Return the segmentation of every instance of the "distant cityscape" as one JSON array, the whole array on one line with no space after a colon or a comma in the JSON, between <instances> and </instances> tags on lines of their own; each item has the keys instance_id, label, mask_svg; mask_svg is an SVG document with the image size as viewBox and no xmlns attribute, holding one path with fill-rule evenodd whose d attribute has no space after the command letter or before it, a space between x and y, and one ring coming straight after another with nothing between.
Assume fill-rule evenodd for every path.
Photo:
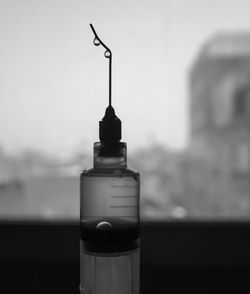
<instances>
[{"instance_id":1,"label":"distant cityscape","mask_svg":"<svg viewBox=\"0 0 250 294\"><path fill-rule=\"evenodd\" d=\"M250 208L250 135L249 131L250 121L250 33L226 33L222 32L209 39L201 49L191 69L189 82L190 112L190 144L184 152L172 152L162 145L156 144L144 149L128 154L129 165L141 172L141 218L158 219L170 219L205 218L210 219L249 218ZM91 167L92 163L91 157L83 153L76 154L70 159L63 162L32 150L23 153L16 157L8 155L4 150L0 149L0 218L75 219L79 218L79 176L82 169Z\"/></svg>"}]
</instances>

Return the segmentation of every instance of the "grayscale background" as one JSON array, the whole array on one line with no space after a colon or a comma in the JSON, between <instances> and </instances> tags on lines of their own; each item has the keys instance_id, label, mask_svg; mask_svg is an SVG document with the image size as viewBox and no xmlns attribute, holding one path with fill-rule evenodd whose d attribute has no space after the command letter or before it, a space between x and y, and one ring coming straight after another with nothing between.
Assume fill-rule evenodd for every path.
<instances>
[{"instance_id":1,"label":"grayscale background","mask_svg":"<svg viewBox=\"0 0 250 294\"><path fill-rule=\"evenodd\" d=\"M176 219L249 219L250 205L250 137L249 133L250 117L250 2L242 0L201 0L79 1L0 0L0 218L4 220L36 219L41 220L77 220L79 216L79 176L82 170L91 167L93 142L98 141L98 121L102 119L108 100L108 61L103 56L103 50L93 45L93 36L88 23L93 24L100 37L113 51L113 104L123 124L123 141L128 142L128 164L141 172L141 219L159 220Z\"/></svg>"}]
</instances>

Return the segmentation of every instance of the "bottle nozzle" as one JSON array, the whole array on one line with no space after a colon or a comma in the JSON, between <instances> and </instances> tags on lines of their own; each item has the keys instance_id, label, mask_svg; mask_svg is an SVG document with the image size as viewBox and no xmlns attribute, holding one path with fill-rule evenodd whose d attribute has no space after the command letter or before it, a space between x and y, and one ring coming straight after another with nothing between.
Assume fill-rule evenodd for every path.
<instances>
[{"instance_id":1,"label":"bottle nozzle","mask_svg":"<svg viewBox=\"0 0 250 294\"><path fill-rule=\"evenodd\" d=\"M103 43L97 34L92 24L90 24L90 26L93 32L95 37L94 40L94 45L98 46L101 45L106 49L104 56L109 59L109 105L106 109L105 115L102 120L102 121L99 122L99 135L100 141L111 142L117 142L121 140L121 122L119 118L115 115L115 113L114 109L111 104L111 86L112 78L111 80L112 64L112 53L110 49Z\"/></svg>"},{"instance_id":2,"label":"bottle nozzle","mask_svg":"<svg viewBox=\"0 0 250 294\"><path fill-rule=\"evenodd\" d=\"M102 120L102 121L99 122L99 135L100 141L113 142L117 142L121 140L121 120L116 116L114 108L111 105L106 108L105 115Z\"/></svg>"}]
</instances>

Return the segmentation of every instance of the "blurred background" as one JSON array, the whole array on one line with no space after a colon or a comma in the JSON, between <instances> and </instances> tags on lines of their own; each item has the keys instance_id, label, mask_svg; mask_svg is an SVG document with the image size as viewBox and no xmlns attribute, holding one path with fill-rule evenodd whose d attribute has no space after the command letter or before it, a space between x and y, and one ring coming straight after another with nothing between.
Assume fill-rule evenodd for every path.
<instances>
[{"instance_id":1,"label":"blurred background","mask_svg":"<svg viewBox=\"0 0 250 294\"><path fill-rule=\"evenodd\" d=\"M113 103L117 113L123 124L123 141L127 142L129 166L141 172L141 218L150 220L193 219L244 219L249 220L250 208L250 22L249 14L250 6L249 0L190 0L90 1L70 0L37 1L0 0L0 220L34 219L43 220L79 220L79 176L82 170L92 166L92 152L93 142L98 141L98 121L102 119L108 100L108 60L104 58L102 49L93 45L93 36L88 23L93 24L100 37L113 51Z\"/></svg>"}]
</instances>

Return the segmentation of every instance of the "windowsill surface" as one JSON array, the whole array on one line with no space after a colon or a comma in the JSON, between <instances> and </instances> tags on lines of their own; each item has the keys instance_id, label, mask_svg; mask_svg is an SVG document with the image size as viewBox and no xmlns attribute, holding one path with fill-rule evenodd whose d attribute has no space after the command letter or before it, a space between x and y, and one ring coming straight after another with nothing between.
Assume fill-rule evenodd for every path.
<instances>
[{"instance_id":1,"label":"windowsill surface","mask_svg":"<svg viewBox=\"0 0 250 294\"><path fill-rule=\"evenodd\" d=\"M145 294L152 293L203 293L249 293L250 255L250 222L228 222L194 221L178 222L173 221L169 222L141 222L141 293ZM28 221L17 222L3 221L0 224L1 241L0 246L0 273L3 282L0 287L2 293L16 293L16 288L12 286L13 280L20 292L33 293L48 293L78 293L79 277L79 226L77 222L62 221L58 222Z\"/></svg>"},{"instance_id":2,"label":"windowsill surface","mask_svg":"<svg viewBox=\"0 0 250 294\"><path fill-rule=\"evenodd\" d=\"M141 249L142 263L151 266L227 266L250 266L250 222L240 221L190 221L168 221L164 222L154 221L141 221ZM0 254L0 260L4 261L21 262L78 262L79 256L79 239L80 233L79 224L75 221L23 221L0 221L0 233L2 238Z\"/></svg>"}]
</instances>

